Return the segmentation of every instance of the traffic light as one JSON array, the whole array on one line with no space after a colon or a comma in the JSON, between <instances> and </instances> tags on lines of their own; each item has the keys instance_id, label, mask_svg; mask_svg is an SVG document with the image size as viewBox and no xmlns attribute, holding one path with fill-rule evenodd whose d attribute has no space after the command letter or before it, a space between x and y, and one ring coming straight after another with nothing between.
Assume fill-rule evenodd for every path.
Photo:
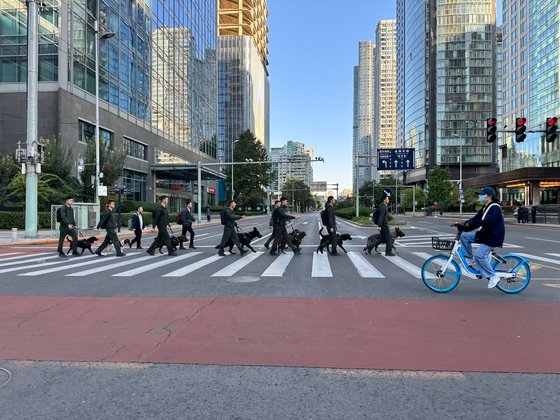
<instances>
[{"instance_id":1,"label":"traffic light","mask_svg":"<svg viewBox=\"0 0 560 420\"><path fill-rule=\"evenodd\" d=\"M549 142L554 142L554 140L558 137L557 132L556 134L558 128L557 124L558 122L558 118L556 117L548 117L546 121L546 129L545 127L546 134L546 141Z\"/></svg>"},{"instance_id":2,"label":"traffic light","mask_svg":"<svg viewBox=\"0 0 560 420\"><path fill-rule=\"evenodd\" d=\"M497 136L496 134L497 128L497 122L496 118L489 118L486 125L487 135L486 140L487 138L487 142L492 143L496 140Z\"/></svg>"},{"instance_id":3,"label":"traffic light","mask_svg":"<svg viewBox=\"0 0 560 420\"><path fill-rule=\"evenodd\" d=\"M516 125L515 130L516 142L522 142L525 140L526 136L525 132L526 130L526 125L527 119L522 117L520 118L516 118Z\"/></svg>"}]
</instances>

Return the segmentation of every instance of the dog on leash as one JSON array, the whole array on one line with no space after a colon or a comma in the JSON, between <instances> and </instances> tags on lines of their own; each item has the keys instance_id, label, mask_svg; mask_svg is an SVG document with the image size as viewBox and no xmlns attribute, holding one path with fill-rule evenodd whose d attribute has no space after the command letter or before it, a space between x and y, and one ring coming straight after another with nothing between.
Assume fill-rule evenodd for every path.
<instances>
[{"instance_id":1,"label":"dog on leash","mask_svg":"<svg viewBox=\"0 0 560 420\"><path fill-rule=\"evenodd\" d=\"M380 253L377 248L384 242L382 238L380 233L369 236L367 239L367 246L362 250L370 255L373 248L379 255ZM394 243L397 238L405 237L405 234L400 228L396 227L394 233L391 233L392 243L392 248L397 254L398 252L394 244Z\"/></svg>"},{"instance_id":2,"label":"dog on leash","mask_svg":"<svg viewBox=\"0 0 560 420\"><path fill-rule=\"evenodd\" d=\"M187 241L186 236L181 235L178 237L174 235L170 235L170 240L171 248L168 252L175 252L180 245L181 247L183 243ZM165 245L165 241L163 239L155 237L150 249L152 246L159 251L160 254L163 254L162 249ZM131 240L125 239L124 244L129 244Z\"/></svg>"},{"instance_id":3,"label":"dog on leash","mask_svg":"<svg viewBox=\"0 0 560 420\"><path fill-rule=\"evenodd\" d=\"M319 246L317 248L316 253L320 252L323 253L323 249L327 246L327 252L330 252L328 247L330 244L330 235L326 235L322 233L324 227L321 227L319 234L321 238ZM341 234L337 233L337 247L341 248L346 254L347 252L343 245L343 241L352 240L351 234Z\"/></svg>"},{"instance_id":4,"label":"dog on leash","mask_svg":"<svg viewBox=\"0 0 560 420\"><path fill-rule=\"evenodd\" d=\"M93 243L97 241L98 237L92 236L91 237L78 240L77 243L77 248L81 250L80 254L83 254L86 249L92 254L93 254L93 252L91 248ZM72 238L68 235L66 238L68 242L72 243ZM71 250L71 245L66 253L69 254Z\"/></svg>"},{"instance_id":5,"label":"dog on leash","mask_svg":"<svg viewBox=\"0 0 560 420\"><path fill-rule=\"evenodd\" d=\"M237 234L241 245L243 250L243 246L249 248L252 252L256 252L254 248L250 244L253 239L258 238L262 238L262 235L255 226L250 232L238 232ZM236 253L232 251L235 244L231 239L226 242L225 247L229 247L229 253L234 254ZM219 249L221 245L217 245L214 249Z\"/></svg>"},{"instance_id":6,"label":"dog on leash","mask_svg":"<svg viewBox=\"0 0 560 420\"><path fill-rule=\"evenodd\" d=\"M301 244L303 239L306 235L306 232L302 231L298 229L293 229L293 231L289 233L288 234L289 238L292 243L296 248L296 249L299 248ZM279 245L277 250L284 254L287 247L287 243L285 239L282 239Z\"/></svg>"}]
</instances>

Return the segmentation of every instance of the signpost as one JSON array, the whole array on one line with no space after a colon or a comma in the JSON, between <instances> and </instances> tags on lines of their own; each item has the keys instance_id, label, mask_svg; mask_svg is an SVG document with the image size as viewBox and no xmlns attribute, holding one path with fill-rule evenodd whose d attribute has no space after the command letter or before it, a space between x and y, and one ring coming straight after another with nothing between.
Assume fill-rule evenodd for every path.
<instances>
[{"instance_id":1,"label":"signpost","mask_svg":"<svg viewBox=\"0 0 560 420\"><path fill-rule=\"evenodd\" d=\"M397 148L395 149L378 149L378 161L377 170L410 170L415 168L415 148Z\"/></svg>"}]
</instances>

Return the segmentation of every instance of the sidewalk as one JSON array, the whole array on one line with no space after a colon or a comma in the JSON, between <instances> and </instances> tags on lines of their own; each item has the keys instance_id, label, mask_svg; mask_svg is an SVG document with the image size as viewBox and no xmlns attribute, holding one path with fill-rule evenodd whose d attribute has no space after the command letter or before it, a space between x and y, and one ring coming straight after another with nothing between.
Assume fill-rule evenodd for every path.
<instances>
[{"instance_id":1,"label":"sidewalk","mask_svg":"<svg viewBox=\"0 0 560 420\"><path fill-rule=\"evenodd\" d=\"M9 230L5 229L0 231L0 247L7 246L34 245L57 244L59 237L59 231L47 229L39 229L37 238L26 238L24 229ZM96 236L101 240L105 235L105 230L85 229L87 230L80 230L81 235L85 237ZM127 227L121 227L121 232L116 233L121 239L134 237L133 231L129 231ZM219 218L215 219L210 222L193 223L193 228L196 229L201 226L220 224ZM157 235L157 229L145 228L142 235ZM181 233L181 227L173 222L172 224L173 234L178 235Z\"/></svg>"}]
</instances>

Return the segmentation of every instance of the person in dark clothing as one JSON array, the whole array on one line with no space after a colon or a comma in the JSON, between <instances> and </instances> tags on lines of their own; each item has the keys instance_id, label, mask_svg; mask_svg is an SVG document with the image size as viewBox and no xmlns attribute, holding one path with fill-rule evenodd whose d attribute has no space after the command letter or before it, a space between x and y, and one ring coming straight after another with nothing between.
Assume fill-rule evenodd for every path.
<instances>
[{"instance_id":1,"label":"person in dark clothing","mask_svg":"<svg viewBox=\"0 0 560 420\"><path fill-rule=\"evenodd\" d=\"M327 229L330 236L330 240L327 244L327 251L329 243L332 249L331 251L331 255L339 255L337 251L337 246L338 240L337 240L336 217L334 207L336 201L333 196L329 196L325 205L325 211L327 214L328 222Z\"/></svg>"},{"instance_id":2,"label":"person in dark clothing","mask_svg":"<svg viewBox=\"0 0 560 420\"><path fill-rule=\"evenodd\" d=\"M497 276L489 261L489 256L494 247L502 247L505 239L505 227L502 209L498 203L494 189L490 187L483 187L479 193L479 199L483 206L474 217L465 222L464 227L467 231L463 231L460 238L462 250L469 266L477 262L482 276L489 279L488 288L494 288L501 278ZM473 242L480 244L473 258L472 247Z\"/></svg>"},{"instance_id":3,"label":"person in dark clothing","mask_svg":"<svg viewBox=\"0 0 560 420\"><path fill-rule=\"evenodd\" d=\"M533 224L536 223L537 206L532 206L531 211L531 221Z\"/></svg>"},{"instance_id":4,"label":"person in dark clothing","mask_svg":"<svg viewBox=\"0 0 560 420\"><path fill-rule=\"evenodd\" d=\"M270 243L274 240L275 236L274 225L274 221L277 215L277 210L280 206L280 200L275 200L273 209L272 210L270 219L269 224L269 229L272 229L272 233L264 244L265 249L270 249Z\"/></svg>"},{"instance_id":5,"label":"person in dark clothing","mask_svg":"<svg viewBox=\"0 0 560 420\"><path fill-rule=\"evenodd\" d=\"M249 250L244 250L240 242L235 228L237 227L236 221L244 217L245 216L236 216L234 212L236 205L236 201L230 200L225 210L225 221L223 234L219 248L218 255L225 256L224 249L227 242L231 239L238 248L241 255L245 254Z\"/></svg>"},{"instance_id":6,"label":"person in dark clothing","mask_svg":"<svg viewBox=\"0 0 560 420\"><path fill-rule=\"evenodd\" d=\"M65 201L65 203L60 209L60 233L57 251L60 257L66 257L63 251L64 241L67 235L72 238L71 247L72 255L79 256L77 251L78 231L75 221L74 212L72 207L74 200L74 196L68 196Z\"/></svg>"},{"instance_id":7,"label":"person in dark clothing","mask_svg":"<svg viewBox=\"0 0 560 420\"><path fill-rule=\"evenodd\" d=\"M212 212L210 208L208 207L207 206L206 211L207 222L210 223L211 221Z\"/></svg>"},{"instance_id":8,"label":"person in dark clothing","mask_svg":"<svg viewBox=\"0 0 560 420\"><path fill-rule=\"evenodd\" d=\"M145 226L142 214L143 212L143 207L138 205L136 212L132 217L131 224L131 228L136 236L129 242L130 249L135 242L138 249L143 249L141 246L141 242L142 232Z\"/></svg>"},{"instance_id":9,"label":"person in dark clothing","mask_svg":"<svg viewBox=\"0 0 560 420\"><path fill-rule=\"evenodd\" d=\"M106 230L106 235L103 242L97 249L95 254L102 257L102 252L110 242L112 243L115 248L116 252L116 256L120 257L125 256L121 249L121 244L115 231L116 226L117 228L117 223L114 216L113 210L115 207L115 200L109 200L107 204L106 209L102 216L100 221L97 226L97 230L102 228Z\"/></svg>"},{"instance_id":10,"label":"person in dark clothing","mask_svg":"<svg viewBox=\"0 0 560 420\"><path fill-rule=\"evenodd\" d=\"M277 248L283 239L289 248L297 255L301 253L301 249L293 245L287 232L286 225L287 220L291 220L297 218L294 216L286 214L286 210L288 203L288 199L285 197L281 197L280 206L276 210L276 214L274 220L273 230L275 237L271 246L270 255L276 255Z\"/></svg>"},{"instance_id":11,"label":"person in dark clothing","mask_svg":"<svg viewBox=\"0 0 560 420\"><path fill-rule=\"evenodd\" d=\"M157 244L163 242L167 248L169 256L173 256L177 255L174 251L171 244L171 239L167 230L167 228L169 225L169 217L167 208L169 200L168 196L163 195L160 199L160 205L155 211L152 223L153 228L157 227L158 231L158 235L154 241L147 250L147 254L154 255L155 253L155 249Z\"/></svg>"},{"instance_id":12,"label":"person in dark clothing","mask_svg":"<svg viewBox=\"0 0 560 420\"><path fill-rule=\"evenodd\" d=\"M181 213L182 227L182 231L181 235L184 237L187 231L190 233L190 241L189 248L196 249L194 245L194 238L195 234L192 228L192 201L187 198L185 207ZM181 244L180 249L185 249Z\"/></svg>"},{"instance_id":13,"label":"person in dark clothing","mask_svg":"<svg viewBox=\"0 0 560 420\"><path fill-rule=\"evenodd\" d=\"M396 254L392 253L392 239L388 222L389 222L389 215L388 206L390 198L392 192L389 188L383 189L382 198L382 202L380 203L379 212L378 226L380 227L380 232L382 241L386 243L385 256L395 256Z\"/></svg>"}]
</instances>

